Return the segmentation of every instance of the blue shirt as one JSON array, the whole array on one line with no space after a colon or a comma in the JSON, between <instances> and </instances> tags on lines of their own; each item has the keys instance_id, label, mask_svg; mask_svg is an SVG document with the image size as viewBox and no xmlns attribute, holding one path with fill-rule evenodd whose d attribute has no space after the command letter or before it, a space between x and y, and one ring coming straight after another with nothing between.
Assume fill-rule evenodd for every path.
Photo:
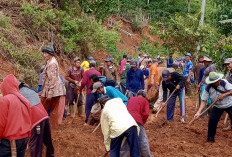
<instances>
[{"instance_id":1,"label":"blue shirt","mask_svg":"<svg viewBox=\"0 0 232 157\"><path fill-rule=\"evenodd\" d=\"M149 76L149 68L145 68L144 72L143 70L144 76L146 76L146 80Z\"/></svg>"},{"instance_id":2,"label":"blue shirt","mask_svg":"<svg viewBox=\"0 0 232 157\"><path fill-rule=\"evenodd\" d=\"M121 98L124 104L127 105L128 99L128 98L117 89L111 86L106 86L104 90L105 90L105 95L106 95L112 99L113 98Z\"/></svg>"},{"instance_id":3,"label":"blue shirt","mask_svg":"<svg viewBox=\"0 0 232 157\"><path fill-rule=\"evenodd\" d=\"M201 82L204 74L204 72L206 68L207 67L202 67L204 68L201 68L199 73L198 84Z\"/></svg>"},{"instance_id":4,"label":"blue shirt","mask_svg":"<svg viewBox=\"0 0 232 157\"><path fill-rule=\"evenodd\" d=\"M167 60L167 68L172 68L173 64L173 58L169 57Z\"/></svg>"},{"instance_id":5,"label":"blue shirt","mask_svg":"<svg viewBox=\"0 0 232 157\"><path fill-rule=\"evenodd\" d=\"M142 70L138 68L137 67L136 71L135 71L131 69L127 72L126 88L126 89L135 93L136 93L140 90L144 90L144 75Z\"/></svg>"},{"instance_id":6,"label":"blue shirt","mask_svg":"<svg viewBox=\"0 0 232 157\"><path fill-rule=\"evenodd\" d=\"M183 75L186 77L189 75L189 70L193 70L193 63L190 61L192 60L188 61L186 64L186 67L185 67Z\"/></svg>"}]
</instances>

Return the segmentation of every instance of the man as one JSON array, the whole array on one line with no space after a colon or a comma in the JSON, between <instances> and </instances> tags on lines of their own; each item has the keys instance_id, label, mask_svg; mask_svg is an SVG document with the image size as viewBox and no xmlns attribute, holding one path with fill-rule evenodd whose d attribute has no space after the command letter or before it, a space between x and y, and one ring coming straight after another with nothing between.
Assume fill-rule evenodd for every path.
<instances>
[{"instance_id":1,"label":"man","mask_svg":"<svg viewBox=\"0 0 232 157\"><path fill-rule=\"evenodd\" d=\"M224 111L226 111L229 115L229 116L232 121L232 84L230 84L227 80L223 79L223 74L218 73L214 72L210 72L209 76L207 77L205 81L207 84L202 96L202 101L199 109L193 118L198 119L202 111L206 105L208 97L214 102L217 101L212 109L209 120L208 129L208 135L207 142L215 142L215 137L217 125Z\"/></svg>"},{"instance_id":2,"label":"man","mask_svg":"<svg viewBox=\"0 0 232 157\"><path fill-rule=\"evenodd\" d=\"M70 82L68 84L68 89L67 93L69 105L72 115L74 112L74 107L73 109L74 103L77 103L78 113L79 117L80 116L82 115L82 111L83 99L82 93L79 94L79 96L77 95L77 91L81 84L82 79L84 74L84 69L81 67L80 66L81 61L80 58L76 57L73 61L73 65L68 69L65 79ZM78 101L77 99L78 98Z\"/></svg>"},{"instance_id":3,"label":"man","mask_svg":"<svg viewBox=\"0 0 232 157\"><path fill-rule=\"evenodd\" d=\"M169 93L172 93L176 88L176 90L167 103L167 120L169 121L173 121L173 120L175 105L176 99L178 95L180 103L180 108L181 122L185 122L186 118L185 107L185 89L184 91L185 80L184 76L176 72L172 72L171 74L168 70L163 70L162 75L163 79L162 83L163 91L163 102L162 106L166 105L164 103L167 99L168 92L168 88L170 90Z\"/></svg>"},{"instance_id":4,"label":"man","mask_svg":"<svg viewBox=\"0 0 232 157\"><path fill-rule=\"evenodd\" d=\"M31 122L31 113L30 102L24 97L20 94L18 85L18 81L15 77L15 76L11 74L4 78L3 81L0 86L1 91L3 95L3 96L0 100L0 152L0 156L3 157L8 157L12 156L14 152L11 152L11 149L15 149L10 147L16 144L16 147L17 157L24 157L25 155L25 151L27 147L28 138L30 137L30 133L32 125Z\"/></svg>"},{"instance_id":5,"label":"man","mask_svg":"<svg viewBox=\"0 0 232 157\"><path fill-rule=\"evenodd\" d=\"M173 62L173 55L172 51L169 55L169 58L167 60L167 68L172 68Z\"/></svg>"},{"instance_id":6,"label":"man","mask_svg":"<svg viewBox=\"0 0 232 157\"><path fill-rule=\"evenodd\" d=\"M88 70L89 70L90 66L89 68L89 63L92 61L94 61L94 59L91 55L88 59L88 61L86 60L81 63L81 66L84 70L84 72Z\"/></svg>"},{"instance_id":7,"label":"man","mask_svg":"<svg viewBox=\"0 0 232 157\"><path fill-rule=\"evenodd\" d=\"M98 70L101 74L102 76L103 73L104 63L100 63L100 67L99 65Z\"/></svg>"},{"instance_id":8,"label":"man","mask_svg":"<svg viewBox=\"0 0 232 157\"><path fill-rule=\"evenodd\" d=\"M197 84L199 77L200 69L204 67L203 62L204 59L203 58L199 58L198 62L199 62L195 67L193 71L194 73L194 77L196 81Z\"/></svg>"},{"instance_id":9,"label":"man","mask_svg":"<svg viewBox=\"0 0 232 157\"><path fill-rule=\"evenodd\" d=\"M120 63L120 75L122 75L123 70L127 62L127 55L123 55L123 59Z\"/></svg>"},{"instance_id":10,"label":"man","mask_svg":"<svg viewBox=\"0 0 232 157\"><path fill-rule=\"evenodd\" d=\"M143 65L141 65L140 68L143 72L144 74L144 78L145 80L149 78L149 68L147 68Z\"/></svg>"},{"instance_id":11,"label":"man","mask_svg":"<svg viewBox=\"0 0 232 157\"><path fill-rule=\"evenodd\" d=\"M104 95L99 99L99 103L104 106L102 112L100 120L102 132L104 137L104 142L106 149L106 151L110 151L110 157L119 157L120 155L120 151L122 143L125 138L129 145L130 149L130 156L133 157L141 157L139 147L138 138L137 125L135 121L128 111L122 100L119 98L110 99L108 96Z\"/></svg>"},{"instance_id":12,"label":"man","mask_svg":"<svg viewBox=\"0 0 232 157\"><path fill-rule=\"evenodd\" d=\"M157 59L154 59L153 62L152 66L150 67L150 71L148 81L148 86L147 90L148 90L153 86L157 88L158 90L159 86L159 74L158 67L159 63Z\"/></svg>"},{"instance_id":13,"label":"man","mask_svg":"<svg viewBox=\"0 0 232 157\"><path fill-rule=\"evenodd\" d=\"M136 97L133 97L128 101L127 106L128 111L132 116L137 123L140 128L139 137L139 144L141 155L144 157L153 157L149 147L149 143L144 126L149 116L149 103L146 98L146 94L145 91L142 90L138 91L138 92Z\"/></svg>"},{"instance_id":14,"label":"man","mask_svg":"<svg viewBox=\"0 0 232 157\"><path fill-rule=\"evenodd\" d=\"M146 67L148 63L149 57L147 54L144 54L142 58L140 58L139 62L139 66L144 65Z\"/></svg>"},{"instance_id":15,"label":"man","mask_svg":"<svg viewBox=\"0 0 232 157\"><path fill-rule=\"evenodd\" d=\"M43 143L46 147L46 156L49 157L54 157L54 148L52 142L50 126L49 119L47 112L44 108L37 93L32 89L23 83L19 83L19 90L22 95L30 102L31 108L31 117L32 127L30 140L29 144L31 157L42 157L43 145Z\"/></svg>"},{"instance_id":16,"label":"man","mask_svg":"<svg viewBox=\"0 0 232 157\"><path fill-rule=\"evenodd\" d=\"M126 89L126 93L128 93L128 98L135 96L138 91L140 90L144 90L144 80L143 71L141 69L137 68L137 62L134 60L132 60L130 64L131 65L131 69L127 72Z\"/></svg>"},{"instance_id":17,"label":"man","mask_svg":"<svg viewBox=\"0 0 232 157\"><path fill-rule=\"evenodd\" d=\"M185 58L186 64L183 74L186 79L186 83L185 88L186 86L186 92L187 90L190 94L191 93L190 88L191 84L190 80L191 82L191 74L193 70L193 64L191 60L192 55L190 53L186 53Z\"/></svg>"},{"instance_id":18,"label":"man","mask_svg":"<svg viewBox=\"0 0 232 157\"><path fill-rule=\"evenodd\" d=\"M57 129L59 124L63 123L62 122L65 104L65 90L61 80L59 76L59 68L58 63L54 56L54 50L52 46L48 46L42 50L44 59L46 63L45 68L43 72L43 82L41 94L41 101L47 111L51 108L50 120L52 129Z\"/></svg>"},{"instance_id":19,"label":"man","mask_svg":"<svg viewBox=\"0 0 232 157\"><path fill-rule=\"evenodd\" d=\"M106 62L105 60L106 64L106 65L103 69L103 76L107 76L105 77L112 79L116 81L118 80L117 68L113 65L113 61L112 58L107 58Z\"/></svg>"},{"instance_id":20,"label":"man","mask_svg":"<svg viewBox=\"0 0 232 157\"><path fill-rule=\"evenodd\" d=\"M121 89L123 94L126 94L126 87L127 73L130 69L131 68L130 63L132 59L132 56L128 56L127 58L127 62L125 66L124 67L121 77L121 82L120 83Z\"/></svg>"},{"instance_id":21,"label":"man","mask_svg":"<svg viewBox=\"0 0 232 157\"><path fill-rule=\"evenodd\" d=\"M89 79L90 75L95 74L98 76L102 75L95 69L96 65L96 62L95 61L91 61L89 67L91 68L85 72L83 76L82 83L81 81L81 86L79 90L79 93L82 93L82 91L85 86L87 87L86 96L85 113L86 114L85 123L87 123L88 119L88 118L90 114L91 109L96 100L95 95L91 93L90 84L91 86L91 81Z\"/></svg>"},{"instance_id":22,"label":"man","mask_svg":"<svg viewBox=\"0 0 232 157\"><path fill-rule=\"evenodd\" d=\"M117 89L111 86L107 86L105 87L100 83L102 82L96 82L95 84L94 82L92 93L102 94L106 95L112 99L113 98L121 98L124 104L127 105L128 99L125 95L124 95Z\"/></svg>"}]
</instances>

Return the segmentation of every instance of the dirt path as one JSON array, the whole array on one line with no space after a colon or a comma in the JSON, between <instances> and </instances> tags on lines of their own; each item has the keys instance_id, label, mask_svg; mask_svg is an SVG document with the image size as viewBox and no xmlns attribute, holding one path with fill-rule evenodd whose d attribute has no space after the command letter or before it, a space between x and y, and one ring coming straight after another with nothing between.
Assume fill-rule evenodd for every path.
<instances>
[{"instance_id":1,"label":"dirt path","mask_svg":"<svg viewBox=\"0 0 232 157\"><path fill-rule=\"evenodd\" d=\"M156 157L171 157L175 156L198 157L204 157L211 156L224 157L231 156L232 152L232 146L231 131L227 132L223 132L222 129L224 126L223 121L224 115L218 125L217 134L215 139L217 143L210 144L206 142L208 119L209 118L201 119L193 124L190 128L185 128L186 124L180 123L179 104L176 105L175 118L174 116L175 121L171 123L166 123L165 118L165 111L163 111L159 114L158 118L152 118L150 117L149 121L145 126L150 143L150 148L154 153ZM77 116L72 125L70 123L72 119L68 117L61 126L59 130L53 133L53 140L57 157L100 157L105 152L105 148L103 142L103 137L100 128L93 134L91 133L95 127L93 126L83 126L84 119ZM187 98L187 121L190 121L195 113L195 98Z\"/></svg>"}]
</instances>

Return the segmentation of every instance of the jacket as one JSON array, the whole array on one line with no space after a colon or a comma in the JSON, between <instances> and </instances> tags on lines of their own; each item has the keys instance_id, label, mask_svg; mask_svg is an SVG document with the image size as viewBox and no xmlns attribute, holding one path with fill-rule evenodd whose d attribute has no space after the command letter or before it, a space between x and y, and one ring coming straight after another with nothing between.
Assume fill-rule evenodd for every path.
<instances>
[{"instance_id":1,"label":"jacket","mask_svg":"<svg viewBox=\"0 0 232 157\"><path fill-rule=\"evenodd\" d=\"M123 133L128 129L133 126L137 126L136 122L135 121L128 111L126 107L120 98L115 98L106 102L106 103L102 111L100 120L102 132L104 137L104 143L106 147L106 150L109 151L110 149L110 142L112 138L115 138L119 136Z\"/></svg>"},{"instance_id":2,"label":"jacket","mask_svg":"<svg viewBox=\"0 0 232 157\"><path fill-rule=\"evenodd\" d=\"M149 103L147 99L141 96L138 96L130 98L127 104L127 108L129 113L131 114L135 121L141 124L142 125L144 125L146 122L149 116Z\"/></svg>"},{"instance_id":3,"label":"jacket","mask_svg":"<svg viewBox=\"0 0 232 157\"><path fill-rule=\"evenodd\" d=\"M84 70L84 72L88 70L89 70L89 62L87 61L83 61L81 64L81 66Z\"/></svg>"},{"instance_id":4,"label":"jacket","mask_svg":"<svg viewBox=\"0 0 232 157\"><path fill-rule=\"evenodd\" d=\"M61 80L59 76L59 68L57 60L56 61L55 57L52 57L51 59L47 61L45 68L43 72L43 79L42 92L41 96L44 97L49 97L47 96L55 97L65 95L65 90Z\"/></svg>"},{"instance_id":5,"label":"jacket","mask_svg":"<svg viewBox=\"0 0 232 157\"><path fill-rule=\"evenodd\" d=\"M106 78L112 79L116 81L117 81L117 77L118 73L117 75L117 70L115 66L113 65L111 66L107 66L103 68L103 72L102 75L108 77Z\"/></svg>"},{"instance_id":6,"label":"jacket","mask_svg":"<svg viewBox=\"0 0 232 157\"><path fill-rule=\"evenodd\" d=\"M19 92L18 82L14 75L11 74L6 77L3 81L0 86L3 96L0 102L0 139L4 139L13 140L22 139L30 136L31 126L32 128L31 121L31 112L30 103L26 98L22 96Z\"/></svg>"},{"instance_id":7,"label":"jacket","mask_svg":"<svg viewBox=\"0 0 232 157\"><path fill-rule=\"evenodd\" d=\"M19 90L22 95L30 102L31 108L31 115L32 129L37 125L44 120L49 118L48 115L47 111L45 109L40 101L40 99L37 93L32 89L26 86L22 85L20 85L19 88L20 88Z\"/></svg>"},{"instance_id":8,"label":"jacket","mask_svg":"<svg viewBox=\"0 0 232 157\"><path fill-rule=\"evenodd\" d=\"M144 75L142 70L138 68L137 67L136 71L135 71L131 69L127 72L127 78L126 85L126 89L135 93L136 93L140 90L142 90L140 89L144 90L144 78L143 74Z\"/></svg>"},{"instance_id":9,"label":"jacket","mask_svg":"<svg viewBox=\"0 0 232 157\"><path fill-rule=\"evenodd\" d=\"M105 95L106 95L111 98L121 98L124 104L127 105L128 99L128 98L117 89L111 86L106 86L104 90L105 90Z\"/></svg>"}]
</instances>

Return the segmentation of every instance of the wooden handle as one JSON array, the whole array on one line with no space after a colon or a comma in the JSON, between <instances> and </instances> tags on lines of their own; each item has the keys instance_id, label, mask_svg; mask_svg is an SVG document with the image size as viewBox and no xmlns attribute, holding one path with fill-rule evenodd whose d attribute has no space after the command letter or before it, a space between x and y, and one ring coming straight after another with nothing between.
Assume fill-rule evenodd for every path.
<instances>
[{"instance_id":1,"label":"wooden handle","mask_svg":"<svg viewBox=\"0 0 232 157\"><path fill-rule=\"evenodd\" d=\"M175 88L174 90L165 102L164 104L168 104L167 103L172 96L175 92L177 89ZM156 114L155 117L157 117L159 113L163 108L164 107L160 107L160 108Z\"/></svg>"},{"instance_id":2,"label":"wooden handle","mask_svg":"<svg viewBox=\"0 0 232 157\"><path fill-rule=\"evenodd\" d=\"M218 100L215 101L205 110L199 115L199 117L203 115L205 113L211 108L214 106L217 101ZM189 127L195 120L198 120L194 117L188 124Z\"/></svg>"},{"instance_id":3,"label":"wooden handle","mask_svg":"<svg viewBox=\"0 0 232 157\"><path fill-rule=\"evenodd\" d=\"M92 133L94 133L100 126L100 122L95 129L94 129Z\"/></svg>"}]
</instances>

